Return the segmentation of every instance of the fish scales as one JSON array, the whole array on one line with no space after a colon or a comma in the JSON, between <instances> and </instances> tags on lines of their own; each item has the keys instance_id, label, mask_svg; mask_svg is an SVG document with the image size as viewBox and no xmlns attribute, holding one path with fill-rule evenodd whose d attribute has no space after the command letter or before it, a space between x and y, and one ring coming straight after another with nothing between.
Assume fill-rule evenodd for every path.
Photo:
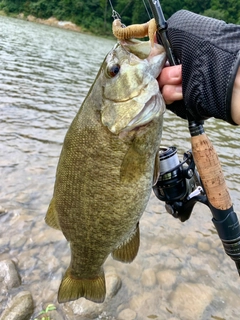
<instances>
[{"instance_id":1,"label":"fish scales","mask_svg":"<svg viewBox=\"0 0 240 320\"><path fill-rule=\"evenodd\" d=\"M134 40L127 43L119 44L107 55L93 84L87 96L72 123L65 137L57 169L53 197L46 216L46 221L50 226L61 230L66 238L70 242L71 254L71 263L61 283L58 294L58 302L65 302L84 297L95 302L103 302L106 291L103 264L111 252L113 258L125 262L131 262L137 254L139 245L139 220L147 204L155 175L158 170L156 163L162 130L162 115L164 111L164 103L159 91L156 77L160 71L165 61L165 54L160 46L155 49L154 58L147 60L149 53L143 58L137 58ZM151 62L159 71L151 71ZM124 92L120 92L126 83L129 87ZM135 51L131 54L131 45ZM139 50L142 56L141 46Z\"/></svg>"}]
</instances>

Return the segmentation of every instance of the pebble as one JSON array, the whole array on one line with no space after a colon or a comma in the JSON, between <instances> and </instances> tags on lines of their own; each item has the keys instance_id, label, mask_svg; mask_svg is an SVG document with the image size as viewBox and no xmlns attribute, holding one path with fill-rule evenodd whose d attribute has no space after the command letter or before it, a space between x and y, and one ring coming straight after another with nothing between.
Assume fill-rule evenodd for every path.
<instances>
[{"instance_id":1,"label":"pebble","mask_svg":"<svg viewBox=\"0 0 240 320\"><path fill-rule=\"evenodd\" d=\"M165 289L169 289L173 287L173 286L176 281L177 275L176 277L176 272L172 270L163 270L158 272L156 277L157 277L158 282L160 286Z\"/></svg>"},{"instance_id":2,"label":"pebble","mask_svg":"<svg viewBox=\"0 0 240 320\"><path fill-rule=\"evenodd\" d=\"M196 244L197 242L197 238L195 234L190 234L188 235L187 235L185 239L183 241L184 244L190 246L192 246Z\"/></svg>"},{"instance_id":3,"label":"pebble","mask_svg":"<svg viewBox=\"0 0 240 320\"><path fill-rule=\"evenodd\" d=\"M205 242L200 241L198 244L198 249L201 251L209 251L211 248L209 244Z\"/></svg>"},{"instance_id":4,"label":"pebble","mask_svg":"<svg viewBox=\"0 0 240 320\"><path fill-rule=\"evenodd\" d=\"M132 320L136 319L137 313L131 309L128 308L123 310L119 313L118 318L120 320Z\"/></svg>"},{"instance_id":5,"label":"pebble","mask_svg":"<svg viewBox=\"0 0 240 320\"><path fill-rule=\"evenodd\" d=\"M205 310L210 304L213 298L214 294L214 290L210 287L202 284L188 283L180 283L174 291L170 296L170 300L174 316L178 316L182 319L187 320L192 320L194 314L194 319L203 319L202 316Z\"/></svg>"},{"instance_id":6,"label":"pebble","mask_svg":"<svg viewBox=\"0 0 240 320\"><path fill-rule=\"evenodd\" d=\"M32 296L30 292L28 291L23 291L19 293L14 297L13 297L7 307L2 314L0 318L0 320L28 320L30 319L34 309Z\"/></svg>"},{"instance_id":7,"label":"pebble","mask_svg":"<svg viewBox=\"0 0 240 320\"><path fill-rule=\"evenodd\" d=\"M142 272L142 268L139 264L138 266L135 262L135 264L129 265L128 268L127 273L128 271L128 275L131 279L135 280L139 280L141 277Z\"/></svg>"},{"instance_id":8,"label":"pebble","mask_svg":"<svg viewBox=\"0 0 240 320\"><path fill-rule=\"evenodd\" d=\"M143 286L146 287L150 288L154 286L156 283L156 278L155 271L152 269L147 269L143 271L141 281Z\"/></svg>"},{"instance_id":9,"label":"pebble","mask_svg":"<svg viewBox=\"0 0 240 320\"><path fill-rule=\"evenodd\" d=\"M152 293L150 292L144 292L138 295L134 296L133 296L129 302L129 307L134 310L138 310L141 306L143 306L147 299L151 298L152 297Z\"/></svg>"},{"instance_id":10,"label":"pebble","mask_svg":"<svg viewBox=\"0 0 240 320\"><path fill-rule=\"evenodd\" d=\"M27 239L28 238L24 236L20 233L21 234L17 234L12 237L11 237L10 241L10 245L12 249L17 249L22 247L26 241Z\"/></svg>"},{"instance_id":11,"label":"pebble","mask_svg":"<svg viewBox=\"0 0 240 320\"><path fill-rule=\"evenodd\" d=\"M2 279L4 285L9 289L17 287L19 287L21 283L20 277L16 268L15 264L10 260L2 260L4 261L0 261L0 279Z\"/></svg>"}]
</instances>

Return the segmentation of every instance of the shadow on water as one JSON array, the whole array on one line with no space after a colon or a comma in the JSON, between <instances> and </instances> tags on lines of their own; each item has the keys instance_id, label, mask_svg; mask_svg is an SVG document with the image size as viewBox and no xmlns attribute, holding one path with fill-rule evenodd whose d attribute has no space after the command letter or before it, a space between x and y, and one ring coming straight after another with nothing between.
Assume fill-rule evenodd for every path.
<instances>
[{"instance_id":1,"label":"shadow on water","mask_svg":"<svg viewBox=\"0 0 240 320\"><path fill-rule=\"evenodd\" d=\"M74 306L59 306L56 301L56 295L62 275L68 264L70 254L68 245L61 233L45 226L44 218L52 193L56 167L63 139L69 125L86 95L104 57L114 43L113 41L7 18L0 16L0 43L1 53L0 80L0 175L1 179L0 190L2 211L6 210L7 214L0 214L0 260L11 259L15 262L22 281L21 286L9 292L0 289L0 314L4 309L9 298L22 290L29 290L33 296L36 315L46 303L54 303L66 319L84 319L80 316L73 315ZM163 204L152 195L141 222L141 247L136 259L131 265L125 265L108 258L105 267L107 271L114 270L122 280L122 287L118 293L95 318L112 319L238 319L240 315L240 307L239 300L240 292L237 272L234 264L225 254L211 221L211 214L207 208L200 204L195 207L191 219L183 224L167 214ZM219 155L236 212L239 214L240 196L239 190L240 164L238 145L239 128L211 119L206 121L205 128ZM163 134L162 146L177 146L179 157L190 148L189 135L186 122L166 111Z\"/></svg>"}]
</instances>

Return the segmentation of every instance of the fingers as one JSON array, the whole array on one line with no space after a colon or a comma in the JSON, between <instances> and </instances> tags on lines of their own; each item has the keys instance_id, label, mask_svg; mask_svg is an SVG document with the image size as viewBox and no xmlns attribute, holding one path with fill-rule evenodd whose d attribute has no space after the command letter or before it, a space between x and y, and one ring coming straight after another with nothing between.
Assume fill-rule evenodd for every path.
<instances>
[{"instance_id":1,"label":"fingers","mask_svg":"<svg viewBox=\"0 0 240 320\"><path fill-rule=\"evenodd\" d=\"M159 77L159 82L160 88L164 86L165 84L169 84L174 85L181 84L182 80L182 67L181 65L177 65L175 66L167 67L163 68L163 69Z\"/></svg>"},{"instance_id":2,"label":"fingers","mask_svg":"<svg viewBox=\"0 0 240 320\"><path fill-rule=\"evenodd\" d=\"M233 88L231 106L231 115L234 122L239 125L240 123L240 107L239 103L240 99L240 67L239 67L235 80Z\"/></svg>"},{"instance_id":3,"label":"fingers","mask_svg":"<svg viewBox=\"0 0 240 320\"><path fill-rule=\"evenodd\" d=\"M161 91L166 104L170 104L175 101L177 100L181 100L183 99L182 90L182 69L181 65L176 65L178 66L165 67L162 71L160 75L158 80Z\"/></svg>"}]
</instances>

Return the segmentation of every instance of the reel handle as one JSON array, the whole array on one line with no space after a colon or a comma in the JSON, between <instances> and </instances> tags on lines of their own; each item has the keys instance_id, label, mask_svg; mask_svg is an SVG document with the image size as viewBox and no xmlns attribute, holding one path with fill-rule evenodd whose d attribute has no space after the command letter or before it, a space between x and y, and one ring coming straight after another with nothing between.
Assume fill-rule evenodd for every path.
<instances>
[{"instance_id":1,"label":"reel handle","mask_svg":"<svg viewBox=\"0 0 240 320\"><path fill-rule=\"evenodd\" d=\"M202 123L197 123L194 121L189 121L189 130L191 135L192 153L202 184L208 200L208 205L212 213L213 217L212 221L216 229L221 240L226 253L235 262L239 276L240 274L240 227L237 215L233 210L232 202L228 190L224 177L222 169L216 150L204 131Z\"/></svg>"},{"instance_id":2,"label":"reel handle","mask_svg":"<svg viewBox=\"0 0 240 320\"><path fill-rule=\"evenodd\" d=\"M194 158L195 163L201 178L202 184L207 195L208 201L213 207L217 209L224 210L228 209L232 206L232 202L228 190L224 177L221 165L216 151L213 145L205 133L203 133L197 136L191 136L192 153Z\"/></svg>"}]
</instances>

